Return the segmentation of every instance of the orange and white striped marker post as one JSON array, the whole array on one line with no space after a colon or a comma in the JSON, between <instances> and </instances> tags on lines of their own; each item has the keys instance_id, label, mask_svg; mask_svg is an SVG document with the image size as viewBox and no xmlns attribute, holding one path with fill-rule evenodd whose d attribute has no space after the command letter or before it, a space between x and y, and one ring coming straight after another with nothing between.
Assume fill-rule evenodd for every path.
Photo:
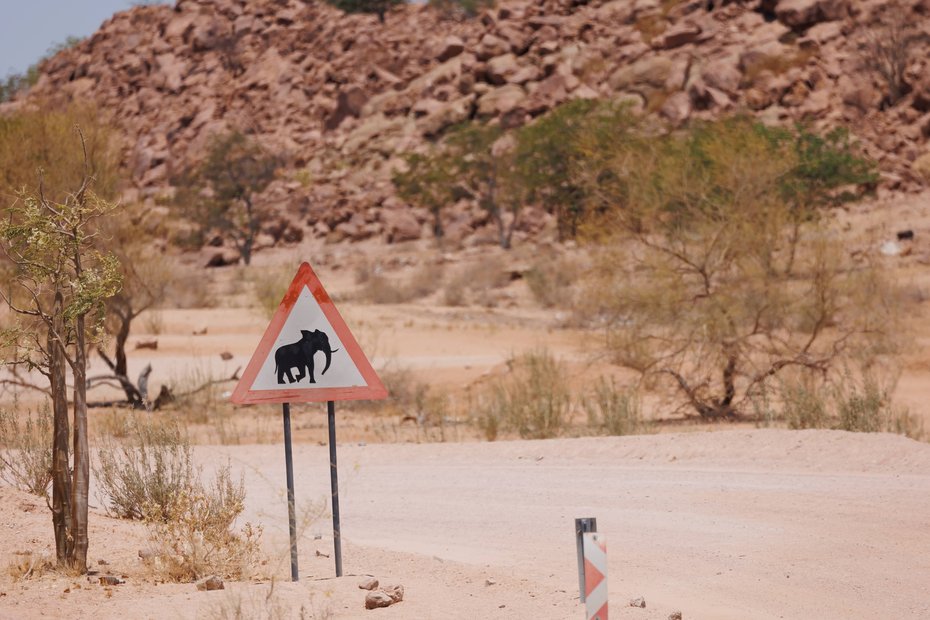
<instances>
[{"instance_id":1,"label":"orange and white striped marker post","mask_svg":"<svg viewBox=\"0 0 930 620\"><path fill-rule=\"evenodd\" d=\"M608 597L606 540L603 535L596 532L585 532L583 536L584 570L584 584L586 611L586 620L608 620Z\"/></svg>"}]
</instances>

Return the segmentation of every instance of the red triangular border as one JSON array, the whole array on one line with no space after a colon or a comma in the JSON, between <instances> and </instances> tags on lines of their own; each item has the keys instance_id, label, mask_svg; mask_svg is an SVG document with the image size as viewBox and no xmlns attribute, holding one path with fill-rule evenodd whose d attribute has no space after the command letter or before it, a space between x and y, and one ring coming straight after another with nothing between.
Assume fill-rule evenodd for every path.
<instances>
[{"instance_id":1,"label":"red triangular border","mask_svg":"<svg viewBox=\"0 0 930 620\"><path fill-rule=\"evenodd\" d=\"M275 313L231 397L232 402L239 404L317 402L343 400L376 400L386 398L388 394L386 389L308 262L304 262L300 266L288 290ZM308 387L273 390L254 390L250 389L284 326L302 290L306 285L336 333L367 385L360 387L338 388L320 388Z\"/></svg>"}]
</instances>

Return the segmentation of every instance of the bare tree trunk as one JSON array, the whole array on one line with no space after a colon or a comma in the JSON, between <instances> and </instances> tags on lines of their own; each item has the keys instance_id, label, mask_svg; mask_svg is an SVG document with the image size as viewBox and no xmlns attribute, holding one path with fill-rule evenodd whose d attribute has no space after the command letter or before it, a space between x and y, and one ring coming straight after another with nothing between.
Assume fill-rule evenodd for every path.
<instances>
[{"instance_id":1,"label":"bare tree trunk","mask_svg":"<svg viewBox=\"0 0 930 620\"><path fill-rule=\"evenodd\" d=\"M74 526L74 549L72 561L73 567L83 573L87 568L89 481L89 449L88 445L86 385L87 352L84 315L78 315L75 320L75 356L73 370L74 387L73 395L74 431L74 461L72 510ZM80 274L80 262L76 271Z\"/></svg>"},{"instance_id":2,"label":"bare tree trunk","mask_svg":"<svg viewBox=\"0 0 930 620\"><path fill-rule=\"evenodd\" d=\"M54 424L52 470L52 516L56 545L56 558L59 565L68 565L73 554L73 528L71 483L69 461L69 446L70 434L67 396L65 351L57 335L64 333L64 322L62 316L63 297L59 291L55 296L51 324L48 331L47 346L49 358L49 373Z\"/></svg>"}]
</instances>

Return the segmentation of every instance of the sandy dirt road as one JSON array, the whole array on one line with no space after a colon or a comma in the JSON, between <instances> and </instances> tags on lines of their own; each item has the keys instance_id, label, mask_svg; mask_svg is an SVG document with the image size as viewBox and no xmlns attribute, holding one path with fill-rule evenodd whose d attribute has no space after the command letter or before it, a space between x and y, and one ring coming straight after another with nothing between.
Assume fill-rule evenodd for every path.
<instances>
[{"instance_id":1,"label":"sandy dirt road","mask_svg":"<svg viewBox=\"0 0 930 620\"><path fill-rule=\"evenodd\" d=\"M287 583L287 535L282 446L198 446L197 457L207 469L227 463L245 478L248 491L245 519L263 525L270 563L262 569L277 582L228 584L224 592L200 593L191 584L153 584L140 569L136 551L145 544L142 526L91 514L91 558L107 558L107 569L126 576L126 583L109 590L78 577L52 576L17 582L0 574L0 618L64 617L127 618L192 618L573 619L584 615L578 600L573 518L593 515L608 541L611 618L664 619L676 609L689 619L930 618L930 446L897 436L823 431L740 430L611 438L593 438L487 443L338 445L346 577L333 580L332 553L331 524L326 513L300 522L301 583ZM20 548L49 549L51 526L42 501L0 486L0 555L8 559ZM313 444L295 445L297 499L301 509L323 509L329 491L328 448ZM387 609L366 612L357 582L364 573L407 587L405 601ZM627 601L642 595L648 608L630 608Z\"/></svg>"},{"instance_id":2,"label":"sandy dirt road","mask_svg":"<svg viewBox=\"0 0 930 620\"><path fill-rule=\"evenodd\" d=\"M418 555L413 573L436 571L435 565L449 561L481 569L508 583L498 592L482 585L473 605L464 602L453 605L410 588L407 612L399 605L391 617L472 618L493 616L564 618L579 617L573 518L593 515L609 541L610 593L617 617L664 618L676 608L690 618L930 618L930 446L890 435L858 435L839 432L737 431L639 437L471 444L340 446L344 538L353 546ZM249 518L268 524L269 537L284 542L286 512L272 481L283 479L280 446L258 446L226 451L229 460L244 471L250 491ZM297 497L321 500L328 494L327 450L319 446L296 446ZM345 570L365 572L363 552L357 559L350 547ZM649 605L645 611L624 606L635 596L644 596ZM329 524L324 518L309 529L329 536Z\"/></svg>"}]
</instances>

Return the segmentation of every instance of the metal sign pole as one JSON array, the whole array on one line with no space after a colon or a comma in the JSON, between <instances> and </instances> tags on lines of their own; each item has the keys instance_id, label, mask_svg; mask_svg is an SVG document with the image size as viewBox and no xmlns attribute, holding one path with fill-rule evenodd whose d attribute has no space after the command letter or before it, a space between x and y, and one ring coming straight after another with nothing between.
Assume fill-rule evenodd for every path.
<instances>
[{"instance_id":1,"label":"metal sign pole","mask_svg":"<svg viewBox=\"0 0 930 620\"><path fill-rule=\"evenodd\" d=\"M596 518L575 518L575 530L579 579L580 600L583 604L586 600L585 585L584 549L583 544L583 534L589 532L597 532Z\"/></svg>"},{"instance_id":2,"label":"metal sign pole","mask_svg":"<svg viewBox=\"0 0 930 620\"><path fill-rule=\"evenodd\" d=\"M298 571L297 544L294 484L290 416L290 408L289 403L283 403L283 420L285 449L287 492L289 519L290 553L291 561L291 578L294 583L299 580Z\"/></svg>"},{"instance_id":3,"label":"metal sign pole","mask_svg":"<svg viewBox=\"0 0 930 620\"><path fill-rule=\"evenodd\" d=\"M328 401L327 405L328 415L330 462L334 542L334 552L336 576L341 577L343 573L342 569L341 540L338 489L336 444L335 425L335 405L334 401Z\"/></svg>"}]
</instances>

